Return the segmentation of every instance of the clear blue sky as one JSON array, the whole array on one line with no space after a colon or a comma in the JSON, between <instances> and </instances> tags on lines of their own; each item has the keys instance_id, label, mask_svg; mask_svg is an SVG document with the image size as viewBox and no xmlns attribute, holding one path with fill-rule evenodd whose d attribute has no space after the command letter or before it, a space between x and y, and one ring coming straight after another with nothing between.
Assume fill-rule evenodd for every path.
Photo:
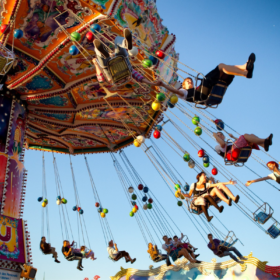
<instances>
[{"instance_id":1,"label":"clear blue sky","mask_svg":"<svg viewBox=\"0 0 280 280\"><path fill-rule=\"evenodd\" d=\"M254 133L263 138L274 132L274 144L270 150L274 157L279 158L279 145L280 133L278 129L277 115L280 100L278 90L280 50L280 1L265 1L254 0L242 1L210 1L206 0L196 1L177 0L175 1L159 0L157 4L164 25L177 36L176 49L180 56L181 61L205 74L221 63L233 65L245 63L250 53L255 52L257 58L253 80L237 77L229 88L221 106L211 112L241 133ZM108 259L105 245L84 161L82 156L73 157L73 162L79 192L92 248L96 254L97 260L93 262L90 260L84 261L84 272L76 270L76 262L68 262L63 259L60 248L62 243L56 200L54 176L51 153L46 153L46 165L50 220L51 240L52 245L58 248L61 264L54 263L52 257L42 255L39 249L41 233L41 207L37 200L41 193L42 177L41 152L27 150L25 165L29 172L24 217L28 222L31 233L34 266L38 268L37 279L43 279L44 271L47 279L58 279L62 280L92 278L96 274L105 279L119 271L120 266L128 267L123 260L114 263ZM120 250L125 250L138 259L132 267L147 270L151 262L146 251L147 249L135 219L128 216L131 208L126 199L113 166L111 158L108 154L88 155L94 179L104 206L109 209L108 220ZM126 151L128 156L150 188L168 211L183 232L187 233L192 243L199 248L199 259L210 262L214 255L206 248L206 244L183 211L177 205L166 186L141 149L130 147ZM269 261L269 265L280 265L278 250L280 239L273 240L241 215L235 207L225 207L224 213L218 216L228 228L234 230L243 243L244 247L238 242L237 246L244 255L253 251L254 255L263 261ZM58 166L70 213L72 217L72 228L77 229L76 215L70 210L75 202L68 155L57 155ZM259 183L251 186L255 193L271 204L275 211L275 218L280 220L280 192L265 183ZM186 164L161 140L157 140L158 145L186 180L190 183L195 180L196 173L188 168ZM229 167L230 171L243 181L256 178L248 169ZM195 156L195 150L168 124L167 129L178 142ZM249 166L264 177L269 172L250 158ZM214 145L213 141L203 133L202 137ZM190 121L184 118L185 122L191 126ZM176 114L179 110L173 109ZM270 160L264 156L265 161ZM263 153L257 152L262 157ZM238 192L233 188L233 193Z\"/></svg>"}]
</instances>

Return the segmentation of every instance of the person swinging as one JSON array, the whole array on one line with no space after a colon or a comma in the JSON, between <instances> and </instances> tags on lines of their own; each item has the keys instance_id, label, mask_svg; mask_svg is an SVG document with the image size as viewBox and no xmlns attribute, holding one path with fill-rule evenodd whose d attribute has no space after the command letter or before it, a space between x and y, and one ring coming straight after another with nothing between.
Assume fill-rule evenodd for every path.
<instances>
[{"instance_id":1,"label":"person swinging","mask_svg":"<svg viewBox=\"0 0 280 280\"><path fill-rule=\"evenodd\" d=\"M52 248L50 243L46 243L46 238L44 236L41 238L40 247L41 251L46 255L48 254L52 254L54 259L55 259L56 264L57 263L61 263L60 262L57 258L58 256L55 248L53 246Z\"/></svg>"},{"instance_id":2,"label":"person swinging","mask_svg":"<svg viewBox=\"0 0 280 280\"><path fill-rule=\"evenodd\" d=\"M171 266L171 263L168 255L164 254L160 254L158 249L157 246L158 245L154 245L151 243L148 244L148 249L147 251L150 255L151 259L155 262L160 262L158 261L166 260L166 264L167 266Z\"/></svg>"},{"instance_id":3,"label":"person swinging","mask_svg":"<svg viewBox=\"0 0 280 280\"><path fill-rule=\"evenodd\" d=\"M218 206L217 201L216 203L216 198L219 198L230 206L231 206L233 201L238 204L239 199L239 195L235 196L232 193L225 185L233 185L237 182L231 181L222 183L218 183L214 184L210 182L207 183L207 178L205 172L201 172L196 176L197 182L191 185L190 190L188 194L182 194L188 198L192 198L191 205L191 209L195 209L200 208L206 217L209 223L213 218L213 216L209 216L208 211L208 204L212 205L222 214L224 207L222 206ZM229 198L224 195L226 194Z\"/></svg>"},{"instance_id":4,"label":"person swinging","mask_svg":"<svg viewBox=\"0 0 280 280\"><path fill-rule=\"evenodd\" d=\"M161 82L160 86L162 86L173 93L177 94L179 98L190 102L194 103L206 100L212 88L220 82L222 83L223 87L228 87L232 82L235 76L242 76L250 79L253 76L254 64L256 57L254 53L251 53L246 63L242 65L238 65L232 66L221 63L217 67L207 74L206 75L204 80L203 78L201 85L194 89L194 84L192 78L188 77L184 80L182 84L182 88L178 90L162 82Z\"/></svg>"},{"instance_id":5,"label":"person swinging","mask_svg":"<svg viewBox=\"0 0 280 280\"><path fill-rule=\"evenodd\" d=\"M64 240L63 243L62 252L65 257L68 261L78 260L78 262L77 269L81 271L82 271L83 265L82 267L82 263L83 255L79 252L74 250L76 249L73 248L74 240L71 245L70 242L68 240Z\"/></svg>"}]
</instances>

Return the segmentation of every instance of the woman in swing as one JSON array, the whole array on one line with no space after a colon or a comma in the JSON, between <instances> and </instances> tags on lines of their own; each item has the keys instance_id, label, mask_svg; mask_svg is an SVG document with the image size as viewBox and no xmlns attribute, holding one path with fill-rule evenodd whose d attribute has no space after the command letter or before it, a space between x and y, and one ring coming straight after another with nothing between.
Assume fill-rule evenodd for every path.
<instances>
[{"instance_id":1,"label":"woman in swing","mask_svg":"<svg viewBox=\"0 0 280 280\"><path fill-rule=\"evenodd\" d=\"M215 200L217 197L226 203L231 206L233 201L238 204L239 199L239 195L235 196L232 193L225 185L233 185L237 182L232 181L221 183L214 183L214 185L211 181L207 183L207 178L205 172L201 172L196 176L197 182L191 185L190 190L188 194L182 194L186 197L190 198L193 196L191 204L196 207L201 207L202 211L205 215L209 223L212 220L213 216L209 216L208 211L207 204L213 205L221 214L224 208L223 206L218 206ZM229 198L227 198L224 194L225 193Z\"/></svg>"},{"instance_id":2,"label":"woman in swing","mask_svg":"<svg viewBox=\"0 0 280 280\"><path fill-rule=\"evenodd\" d=\"M280 184L280 174L279 165L278 163L274 161L271 161L267 163L267 167L272 171L274 172L265 177L253 180L247 181L248 182L244 185L248 187L253 183L255 183L267 180L273 180Z\"/></svg>"},{"instance_id":3,"label":"woman in swing","mask_svg":"<svg viewBox=\"0 0 280 280\"><path fill-rule=\"evenodd\" d=\"M268 138L264 139L262 139L253 134L246 134L242 135L238 138L235 137L231 134L228 135L236 141L232 144L227 146L226 140L224 134L221 132L216 132L218 133L213 133L213 135L218 144L220 144L215 147L216 152L221 156L224 157L226 152L226 156L227 160L232 161L236 161L238 158L240 151L240 149L249 146L253 149L255 149L259 150L259 145L265 149L265 151L269 151L269 146L273 145L272 144L273 133Z\"/></svg>"},{"instance_id":4,"label":"woman in swing","mask_svg":"<svg viewBox=\"0 0 280 280\"><path fill-rule=\"evenodd\" d=\"M161 82L160 86L164 87L168 90L178 95L178 97L189 102L193 102L202 101L207 99L209 94L212 87L216 85L219 81L223 81L227 88L231 84L235 76L242 76L250 79L253 76L254 64L256 57L254 53L251 53L246 63L242 65L236 65L232 66L221 63L217 67L207 74L206 74L205 78L200 86L195 89L194 84L192 78L189 77L184 80L182 84L182 88L178 90L162 82Z\"/></svg>"}]
</instances>

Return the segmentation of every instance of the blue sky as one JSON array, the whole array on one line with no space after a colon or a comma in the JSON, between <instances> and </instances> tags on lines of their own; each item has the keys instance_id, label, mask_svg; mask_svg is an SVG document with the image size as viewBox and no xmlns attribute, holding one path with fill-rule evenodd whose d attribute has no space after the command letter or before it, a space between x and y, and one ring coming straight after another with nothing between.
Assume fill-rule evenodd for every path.
<instances>
[{"instance_id":1,"label":"blue sky","mask_svg":"<svg viewBox=\"0 0 280 280\"><path fill-rule=\"evenodd\" d=\"M159 0L157 4L164 25L177 36L176 50L180 55L180 61L205 74L221 63L232 65L245 63L250 53L255 51L256 57L254 77L250 80L237 76L229 88L222 104L219 108L210 112L223 120L240 133L252 133L265 138L272 132L274 133L274 143L269 152L278 159L280 133L278 128L277 113L279 109L278 82L280 71L279 64L280 34L279 1L211 1ZM38 248L41 235L41 207L36 198L41 196L42 180L42 153L35 151L27 151L25 165L28 171L28 179L24 218L28 223L31 234L34 266L38 268L37 279L43 279L44 271L47 279L92 279L94 275L100 275L104 280L118 272L121 266L128 267L123 260L113 263L108 258L101 227L96 212L95 203L83 156L77 156L72 159L78 188L91 245L97 257L97 261L84 260L84 272L76 270L76 262L68 262L63 259L61 252L62 239L56 199L55 184L51 153L45 153L50 220L51 244L58 249L61 264L56 264L50 256L44 256ZM109 208L108 220L119 249L127 251L138 260L131 267L145 270L152 264L146 251L146 246L140 231L134 218L128 217L131 209L126 199L109 154L99 154L87 156L97 188L104 207ZM214 255L208 250L204 241L182 209L178 207L170 192L142 150L130 147L125 151L133 165L182 231L188 235L192 244L199 248L199 259L210 262ZM280 239L273 240L242 215L236 208L225 206L224 213L218 216L227 228L234 230L244 245L237 243L237 247L244 254L248 254L252 251L254 255L263 261L269 261L269 265L279 265L279 252L274 248L279 248ZM67 198L72 227L77 237L77 225L76 216L71 209L75 203L73 186L69 161L69 156L57 155L57 162L63 187ZM195 181L196 172L188 168L186 163L160 139L156 143L189 184ZM250 187L255 193L274 208L276 219L280 220L280 207L279 202L280 192L265 183L258 183ZM195 149L168 123L165 127L172 137L198 160ZM247 168L227 167L235 175L244 183L248 180L256 178ZM263 177L269 172L251 158L248 166ZM193 129L191 122L179 113L178 108L172 111ZM241 195L241 201L253 209L252 205L235 188L231 187L232 191ZM201 137L212 145L216 145L204 132ZM255 152L266 162L270 159L261 152ZM195 138L203 148L208 149L199 138ZM217 221L213 221L217 227L221 227ZM211 152L217 160L221 160ZM221 175L220 180L225 180Z\"/></svg>"}]
</instances>

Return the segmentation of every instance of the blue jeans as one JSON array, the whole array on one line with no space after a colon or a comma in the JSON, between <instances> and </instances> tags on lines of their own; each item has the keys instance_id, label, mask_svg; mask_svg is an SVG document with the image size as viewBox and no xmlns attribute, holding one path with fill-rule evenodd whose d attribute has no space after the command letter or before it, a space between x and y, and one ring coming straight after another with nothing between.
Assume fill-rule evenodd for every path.
<instances>
[{"instance_id":1,"label":"blue jeans","mask_svg":"<svg viewBox=\"0 0 280 280\"><path fill-rule=\"evenodd\" d=\"M229 248L220 255L220 257L229 256L235 261L238 261L236 257L236 256L231 253L233 251L240 259L242 256L242 255L235 247L231 247Z\"/></svg>"}]
</instances>

